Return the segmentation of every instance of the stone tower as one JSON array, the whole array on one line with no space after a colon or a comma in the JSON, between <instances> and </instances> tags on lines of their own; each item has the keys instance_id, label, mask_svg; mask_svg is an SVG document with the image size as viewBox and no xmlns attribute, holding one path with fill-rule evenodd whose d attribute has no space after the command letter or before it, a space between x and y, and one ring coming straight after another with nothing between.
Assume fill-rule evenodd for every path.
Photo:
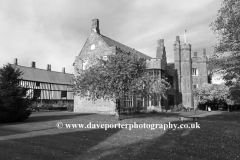
<instances>
[{"instance_id":1,"label":"stone tower","mask_svg":"<svg viewBox=\"0 0 240 160\"><path fill-rule=\"evenodd\" d=\"M177 75L179 75L175 78L177 78L176 84L177 82L176 86L177 86L176 88L178 92L181 92L181 84L180 86L181 82L181 51L180 40L179 36L176 36L176 40L174 46L174 62L175 68L177 71Z\"/></svg>"},{"instance_id":2,"label":"stone tower","mask_svg":"<svg viewBox=\"0 0 240 160\"><path fill-rule=\"evenodd\" d=\"M160 63L161 63L160 65L161 69L165 70L166 62L167 62L166 57L166 53L164 43L164 39L160 39L156 42L158 42L158 45L156 51L156 59L160 59L161 60Z\"/></svg>"},{"instance_id":3,"label":"stone tower","mask_svg":"<svg viewBox=\"0 0 240 160\"><path fill-rule=\"evenodd\" d=\"M206 49L203 49L203 54L201 60L199 62L200 76L200 84L208 83L208 77L207 62L208 60L206 54Z\"/></svg>"},{"instance_id":4,"label":"stone tower","mask_svg":"<svg viewBox=\"0 0 240 160\"><path fill-rule=\"evenodd\" d=\"M192 66L191 51L191 45L189 44L183 43L185 44L181 45L181 84L182 102L183 106L187 108L192 108L193 106L193 99L192 82L192 73L191 75L192 70Z\"/></svg>"}]
</instances>

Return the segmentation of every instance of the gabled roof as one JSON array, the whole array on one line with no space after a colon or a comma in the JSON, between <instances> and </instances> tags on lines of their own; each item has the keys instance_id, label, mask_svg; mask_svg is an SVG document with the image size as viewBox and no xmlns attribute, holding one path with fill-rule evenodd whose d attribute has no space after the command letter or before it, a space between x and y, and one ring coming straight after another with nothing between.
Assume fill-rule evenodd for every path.
<instances>
[{"instance_id":1,"label":"gabled roof","mask_svg":"<svg viewBox=\"0 0 240 160\"><path fill-rule=\"evenodd\" d=\"M73 74L58 72L35 68L22 66L12 64L12 66L18 69L23 72L22 79L25 80L40 82L54 83L57 84L67 84L71 85L73 81L74 76L73 75Z\"/></svg>"},{"instance_id":2,"label":"gabled roof","mask_svg":"<svg viewBox=\"0 0 240 160\"><path fill-rule=\"evenodd\" d=\"M137 55L143 58L147 59L151 59L151 57L146 55L145 54L138 51L134 49L122 44L118 42L103 35L100 35L105 42L111 47L115 46L118 47L123 50L123 51L132 53Z\"/></svg>"}]
</instances>

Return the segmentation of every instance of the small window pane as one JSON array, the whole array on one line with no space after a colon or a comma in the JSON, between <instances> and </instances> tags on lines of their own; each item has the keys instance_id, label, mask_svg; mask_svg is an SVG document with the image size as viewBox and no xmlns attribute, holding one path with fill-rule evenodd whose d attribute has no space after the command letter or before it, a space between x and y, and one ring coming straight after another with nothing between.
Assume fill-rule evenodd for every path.
<instances>
[{"instance_id":1,"label":"small window pane","mask_svg":"<svg viewBox=\"0 0 240 160\"><path fill-rule=\"evenodd\" d=\"M61 91L61 96L62 98L66 98L67 96L67 91Z\"/></svg>"},{"instance_id":2,"label":"small window pane","mask_svg":"<svg viewBox=\"0 0 240 160\"><path fill-rule=\"evenodd\" d=\"M36 86L40 86L40 82L36 82Z\"/></svg>"},{"instance_id":3,"label":"small window pane","mask_svg":"<svg viewBox=\"0 0 240 160\"><path fill-rule=\"evenodd\" d=\"M192 68L192 75L198 75L198 69L196 68Z\"/></svg>"},{"instance_id":4,"label":"small window pane","mask_svg":"<svg viewBox=\"0 0 240 160\"><path fill-rule=\"evenodd\" d=\"M92 44L91 46L91 50L94 50L95 48L95 44Z\"/></svg>"}]
</instances>

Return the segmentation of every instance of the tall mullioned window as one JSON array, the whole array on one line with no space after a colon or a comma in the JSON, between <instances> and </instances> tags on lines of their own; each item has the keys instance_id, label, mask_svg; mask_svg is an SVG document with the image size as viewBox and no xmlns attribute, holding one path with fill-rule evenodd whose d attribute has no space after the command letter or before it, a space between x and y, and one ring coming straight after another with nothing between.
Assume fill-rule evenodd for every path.
<instances>
[{"instance_id":1,"label":"tall mullioned window","mask_svg":"<svg viewBox=\"0 0 240 160\"><path fill-rule=\"evenodd\" d=\"M198 76L198 69L196 68L192 68L192 75L197 76Z\"/></svg>"},{"instance_id":2,"label":"tall mullioned window","mask_svg":"<svg viewBox=\"0 0 240 160\"><path fill-rule=\"evenodd\" d=\"M173 76L168 75L168 76L167 80L173 89L174 86L174 81Z\"/></svg>"},{"instance_id":3,"label":"tall mullioned window","mask_svg":"<svg viewBox=\"0 0 240 160\"><path fill-rule=\"evenodd\" d=\"M149 71L148 69L149 76L154 77L160 76L161 72L161 70L157 69L150 69Z\"/></svg>"}]
</instances>

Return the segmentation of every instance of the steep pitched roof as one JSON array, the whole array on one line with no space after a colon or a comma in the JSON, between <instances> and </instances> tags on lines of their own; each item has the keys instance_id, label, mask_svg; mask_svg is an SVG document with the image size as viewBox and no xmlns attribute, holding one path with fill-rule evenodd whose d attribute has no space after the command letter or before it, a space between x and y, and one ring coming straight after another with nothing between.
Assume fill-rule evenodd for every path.
<instances>
[{"instance_id":1,"label":"steep pitched roof","mask_svg":"<svg viewBox=\"0 0 240 160\"><path fill-rule=\"evenodd\" d=\"M151 59L151 57L144 54L136 50L125 45L118 42L103 35L100 35L105 42L111 47L115 46L118 47L123 50L123 51L132 53L137 55L143 58L147 59Z\"/></svg>"},{"instance_id":2,"label":"steep pitched roof","mask_svg":"<svg viewBox=\"0 0 240 160\"><path fill-rule=\"evenodd\" d=\"M60 72L50 71L42 69L35 68L22 66L12 64L12 66L18 69L23 72L22 79L25 80L41 82L53 83L58 84L67 84L71 85L73 81L74 76L73 75L73 74L64 73Z\"/></svg>"}]
</instances>

